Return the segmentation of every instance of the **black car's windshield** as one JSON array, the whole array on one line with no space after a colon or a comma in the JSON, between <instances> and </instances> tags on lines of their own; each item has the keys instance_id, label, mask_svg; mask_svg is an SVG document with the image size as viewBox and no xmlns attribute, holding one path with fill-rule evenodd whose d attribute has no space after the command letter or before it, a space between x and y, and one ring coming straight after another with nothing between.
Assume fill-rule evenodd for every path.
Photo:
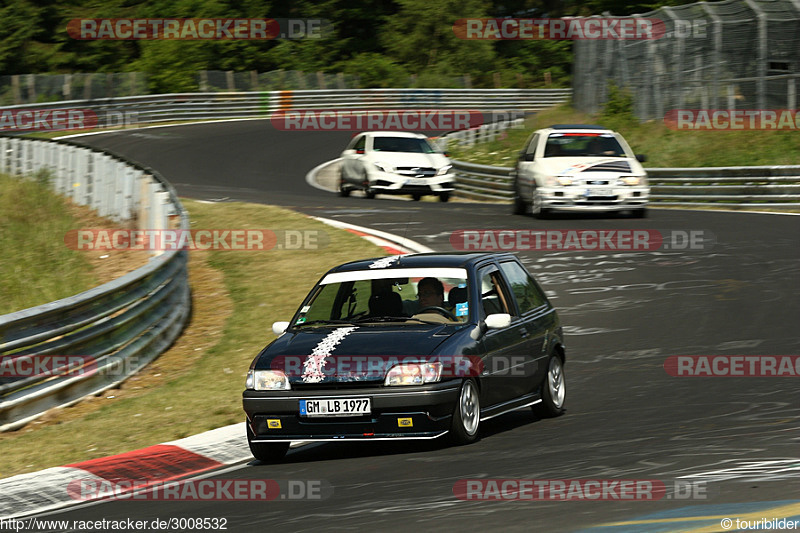
<instances>
[{"instance_id":1,"label":"black car's windshield","mask_svg":"<svg viewBox=\"0 0 800 533\"><path fill-rule=\"evenodd\" d=\"M421 153L435 153L436 151L426 139L409 137L373 137L373 151L390 152Z\"/></svg>"},{"instance_id":2,"label":"black car's windshield","mask_svg":"<svg viewBox=\"0 0 800 533\"><path fill-rule=\"evenodd\" d=\"M314 291L312 299L299 310L293 322L294 327L350 325L388 324L399 327L423 324L464 324L468 321L469 309L466 270L456 268L414 268L407 269L377 270L328 274Z\"/></svg>"},{"instance_id":3,"label":"black car's windshield","mask_svg":"<svg viewBox=\"0 0 800 533\"><path fill-rule=\"evenodd\" d=\"M552 133L548 137L543 157L569 157L592 156L627 157L622 147L613 135L609 133Z\"/></svg>"}]
</instances>

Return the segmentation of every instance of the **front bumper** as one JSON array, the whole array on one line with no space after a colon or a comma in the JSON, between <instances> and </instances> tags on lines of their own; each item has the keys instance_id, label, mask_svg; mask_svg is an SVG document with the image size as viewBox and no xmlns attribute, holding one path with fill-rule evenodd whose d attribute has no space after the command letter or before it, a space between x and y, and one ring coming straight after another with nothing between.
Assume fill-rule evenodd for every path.
<instances>
[{"instance_id":1,"label":"front bumper","mask_svg":"<svg viewBox=\"0 0 800 533\"><path fill-rule=\"evenodd\" d=\"M543 187L538 189L542 207L550 210L579 211L615 211L645 208L648 204L650 191L649 187L619 186L612 187L592 188L577 186L564 186L562 187Z\"/></svg>"},{"instance_id":2,"label":"front bumper","mask_svg":"<svg viewBox=\"0 0 800 533\"><path fill-rule=\"evenodd\" d=\"M370 186L376 193L387 194L420 194L424 195L437 194L455 191L456 176L453 174L446 174L438 176L424 177L413 177L383 172L374 172L370 177Z\"/></svg>"},{"instance_id":3,"label":"front bumper","mask_svg":"<svg viewBox=\"0 0 800 533\"><path fill-rule=\"evenodd\" d=\"M318 441L402 439L432 439L445 434L450 428L453 412L459 393L461 384L458 379L421 386L388 388L378 387L330 390L254 391L248 390L243 393L243 404L249 426L256 442L267 442L305 440ZM319 398L359 398L370 397L372 406L370 415L346 417L304 417L299 415L299 400Z\"/></svg>"}]
</instances>

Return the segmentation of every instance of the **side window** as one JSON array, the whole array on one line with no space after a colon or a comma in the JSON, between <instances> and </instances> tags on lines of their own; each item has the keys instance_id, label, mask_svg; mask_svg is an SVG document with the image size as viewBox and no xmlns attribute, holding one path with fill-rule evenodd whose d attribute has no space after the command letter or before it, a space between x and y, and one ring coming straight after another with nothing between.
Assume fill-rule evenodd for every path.
<instances>
[{"instance_id":1,"label":"side window","mask_svg":"<svg viewBox=\"0 0 800 533\"><path fill-rule=\"evenodd\" d=\"M481 272L481 304L486 315L501 313L515 314L512 309L509 297L503 286L499 271L494 270L492 271L485 271Z\"/></svg>"},{"instance_id":2,"label":"side window","mask_svg":"<svg viewBox=\"0 0 800 533\"><path fill-rule=\"evenodd\" d=\"M535 152L539 142L539 134L535 134L526 148L526 154L528 154L533 155Z\"/></svg>"},{"instance_id":3,"label":"side window","mask_svg":"<svg viewBox=\"0 0 800 533\"><path fill-rule=\"evenodd\" d=\"M347 148L348 149L355 149L355 145L364 137L362 136L356 136L348 143Z\"/></svg>"},{"instance_id":4,"label":"side window","mask_svg":"<svg viewBox=\"0 0 800 533\"><path fill-rule=\"evenodd\" d=\"M358 140L354 146L353 144L353 149L356 150L363 150L364 148L367 144L367 137L366 135L362 135Z\"/></svg>"},{"instance_id":5,"label":"side window","mask_svg":"<svg viewBox=\"0 0 800 533\"><path fill-rule=\"evenodd\" d=\"M501 268L506 276L511 286L511 290L516 298L520 311L523 314L544 304L546 300L540 289L524 268L514 261L501 262Z\"/></svg>"}]
</instances>

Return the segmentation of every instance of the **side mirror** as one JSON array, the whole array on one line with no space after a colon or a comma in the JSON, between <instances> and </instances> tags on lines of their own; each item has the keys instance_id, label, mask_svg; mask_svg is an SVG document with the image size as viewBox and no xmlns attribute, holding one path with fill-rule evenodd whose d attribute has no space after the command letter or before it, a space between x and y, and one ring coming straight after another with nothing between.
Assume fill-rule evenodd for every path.
<instances>
[{"instance_id":1,"label":"side mirror","mask_svg":"<svg viewBox=\"0 0 800 533\"><path fill-rule=\"evenodd\" d=\"M506 313L498 313L496 314L492 314L487 316L485 320L486 327L489 329L501 329L510 326L511 322L511 315Z\"/></svg>"},{"instance_id":2,"label":"side mirror","mask_svg":"<svg viewBox=\"0 0 800 533\"><path fill-rule=\"evenodd\" d=\"M534 158L534 154L532 153L522 153L520 159L524 161L533 161Z\"/></svg>"},{"instance_id":3,"label":"side mirror","mask_svg":"<svg viewBox=\"0 0 800 533\"><path fill-rule=\"evenodd\" d=\"M275 335L280 336L286 331L290 324L288 321L278 321L273 323L272 330Z\"/></svg>"},{"instance_id":4,"label":"side mirror","mask_svg":"<svg viewBox=\"0 0 800 533\"><path fill-rule=\"evenodd\" d=\"M647 156L643 154L638 154L634 157L636 157L636 160L642 163L647 161Z\"/></svg>"}]
</instances>

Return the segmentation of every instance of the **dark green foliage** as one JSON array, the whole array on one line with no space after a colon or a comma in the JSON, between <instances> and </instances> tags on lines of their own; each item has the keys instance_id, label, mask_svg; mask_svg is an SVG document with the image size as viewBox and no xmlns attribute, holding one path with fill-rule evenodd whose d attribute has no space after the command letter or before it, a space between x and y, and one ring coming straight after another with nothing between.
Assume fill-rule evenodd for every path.
<instances>
[{"instance_id":1,"label":"dark green foliage","mask_svg":"<svg viewBox=\"0 0 800 533\"><path fill-rule=\"evenodd\" d=\"M609 10L614 16L649 11L656 5L647 3L624 4L617 0L594 0L579 3L572 0L365 0L357 3L350 0L103 0L5 0L0 3L0 74L91 72L146 72L152 92L174 92L198 90L197 71L204 70L265 72L279 69L326 73L341 72L358 75L363 87L416 86L456 86L454 81L467 75L473 87L519 87L568 86L572 57L571 43L563 41L512 41L462 40L455 35L452 24L458 19L484 17L552 17L577 14L598 14ZM253 41L79 41L66 35L68 21L83 18L171 18L282 18L325 19L333 25L330 34L322 39ZM688 3L684 0L665 0L669 4Z\"/></svg>"}]
</instances>

